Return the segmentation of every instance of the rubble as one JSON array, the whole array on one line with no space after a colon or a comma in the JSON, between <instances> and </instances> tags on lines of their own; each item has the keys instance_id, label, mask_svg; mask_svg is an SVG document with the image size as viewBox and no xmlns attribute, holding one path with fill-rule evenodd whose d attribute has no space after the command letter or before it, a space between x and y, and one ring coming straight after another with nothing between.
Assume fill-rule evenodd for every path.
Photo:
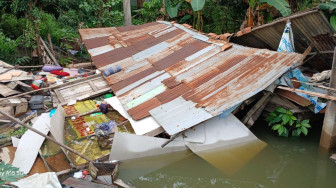
<instances>
[{"instance_id":1,"label":"rubble","mask_svg":"<svg viewBox=\"0 0 336 188\"><path fill-rule=\"evenodd\" d=\"M258 31L250 28L236 34L226 34L220 35L210 34L206 36L182 25L166 22L156 22L130 28L112 28L82 29L80 32L94 63L71 65L67 68L61 67L41 39L44 49L44 62L49 62L34 73L29 73L0 61L0 70L0 135L1 159L17 168L28 176L13 184L18 185L33 183L39 179L45 179L45 185L50 184L57 188L62 184L70 186L97 187L118 186L131 187L117 177L120 162L125 164L126 169L131 169L133 164L132 160L144 160L171 153L180 153L168 160L155 163L150 160L141 164L152 165L145 173L152 171L186 157L191 151L227 174L235 173L267 145L252 134L249 129L264 111L272 112L276 107L283 106L297 113L312 111L323 112L324 101L308 98L314 96L331 100L336 100L335 96L320 92L317 88L330 91L333 89L321 84L313 85L298 77L304 76L297 67L302 65L305 58L312 48L311 44L300 54L274 51L252 48L230 43L230 38L243 43L245 38ZM234 115L244 109L247 111L241 121ZM244 148L248 154L240 155L235 148ZM84 70L94 64L98 70ZM296 75L289 78L285 78L288 73ZM321 81L314 76L311 81ZM286 87L278 85L287 82ZM309 91L308 86L315 87ZM297 93L308 94L304 96Z\"/></svg>"}]
</instances>

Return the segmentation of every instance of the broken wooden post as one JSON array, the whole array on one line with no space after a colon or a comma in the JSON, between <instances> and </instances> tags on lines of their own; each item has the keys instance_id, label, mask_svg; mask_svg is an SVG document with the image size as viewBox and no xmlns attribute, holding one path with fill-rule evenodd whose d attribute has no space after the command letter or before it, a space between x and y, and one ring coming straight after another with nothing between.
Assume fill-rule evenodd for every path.
<instances>
[{"instance_id":1,"label":"broken wooden post","mask_svg":"<svg viewBox=\"0 0 336 188\"><path fill-rule=\"evenodd\" d=\"M251 128L252 127L254 123L258 118L261 114L263 110L266 106L270 99L270 96L271 92L267 92L250 110L243 119L243 123L249 128Z\"/></svg>"},{"instance_id":2,"label":"broken wooden post","mask_svg":"<svg viewBox=\"0 0 336 188\"><path fill-rule=\"evenodd\" d=\"M327 105L323 125L320 141L320 147L329 150L336 145L336 101L330 100ZM335 46L331 73L330 84L330 88L336 88L336 48ZM336 97L335 93L330 92L329 90L328 94Z\"/></svg>"},{"instance_id":3,"label":"broken wooden post","mask_svg":"<svg viewBox=\"0 0 336 188\"><path fill-rule=\"evenodd\" d=\"M43 39L40 37L40 41L44 47L44 48L54 63L56 65L60 66L57 61L53 54L51 53L48 47L45 43Z\"/></svg>"},{"instance_id":4,"label":"broken wooden post","mask_svg":"<svg viewBox=\"0 0 336 188\"><path fill-rule=\"evenodd\" d=\"M21 121L20 121L14 117L0 110L0 114L4 115L5 116L11 120L21 125L34 132L38 134L55 143L61 147L62 147L67 150L79 156L88 161L93 163L94 161L85 156L84 156L78 152L67 146L62 143L61 143L50 137L35 129L27 125Z\"/></svg>"},{"instance_id":5,"label":"broken wooden post","mask_svg":"<svg viewBox=\"0 0 336 188\"><path fill-rule=\"evenodd\" d=\"M132 24L131 11L131 7L130 0L123 0L123 4L124 20L124 25L127 26L133 25Z\"/></svg>"}]
</instances>

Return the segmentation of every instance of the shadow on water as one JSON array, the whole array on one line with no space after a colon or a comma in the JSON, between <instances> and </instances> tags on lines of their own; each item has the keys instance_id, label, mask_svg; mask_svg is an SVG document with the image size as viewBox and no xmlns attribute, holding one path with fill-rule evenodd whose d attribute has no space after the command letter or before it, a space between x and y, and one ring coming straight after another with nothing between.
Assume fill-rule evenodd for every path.
<instances>
[{"instance_id":1,"label":"shadow on water","mask_svg":"<svg viewBox=\"0 0 336 188\"><path fill-rule=\"evenodd\" d=\"M329 155L324 152L319 152L319 140L321 129L321 125L315 125L309 132L308 136L294 137L285 138L277 136L267 125L265 121L258 121L251 130L257 137L268 144L267 146L252 158L244 157L250 155L244 146L241 151L235 149L236 155L241 155L240 158L249 158L245 163L238 163L240 168L235 168L235 163L229 164L224 162L228 160L225 156L218 164L217 168L191 152L181 152L160 156L129 161L125 162L121 165L119 177L137 187L242 187L336 187L336 163L329 159ZM222 162L227 165L227 169L218 170L224 165L219 166ZM229 151L230 158L235 155Z\"/></svg>"}]
</instances>

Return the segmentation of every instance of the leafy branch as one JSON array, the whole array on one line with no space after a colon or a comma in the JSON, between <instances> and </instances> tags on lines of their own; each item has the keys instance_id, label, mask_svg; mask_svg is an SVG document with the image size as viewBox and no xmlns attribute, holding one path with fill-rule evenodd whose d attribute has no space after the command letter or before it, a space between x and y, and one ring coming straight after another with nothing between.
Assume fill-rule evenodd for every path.
<instances>
[{"instance_id":1,"label":"leafy branch","mask_svg":"<svg viewBox=\"0 0 336 188\"><path fill-rule=\"evenodd\" d=\"M305 135L309 134L308 133L308 128L311 128L311 125L309 124L309 120L304 120L302 121L298 119L293 114L290 110L287 110L283 108L278 108L274 111L269 113L269 116L265 119L270 123L267 125L271 126L272 124L272 129L278 132L279 136L284 136L288 137L289 133L291 132L293 137L294 136L300 136L302 132Z\"/></svg>"},{"instance_id":2,"label":"leafy branch","mask_svg":"<svg viewBox=\"0 0 336 188\"><path fill-rule=\"evenodd\" d=\"M6 182L8 181L12 182L16 182L16 180L27 175L19 171L19 168L15 167L10 164L6 164L2 161L0 164L0 185L2 185Z\"/></svg>"}]
</instances>

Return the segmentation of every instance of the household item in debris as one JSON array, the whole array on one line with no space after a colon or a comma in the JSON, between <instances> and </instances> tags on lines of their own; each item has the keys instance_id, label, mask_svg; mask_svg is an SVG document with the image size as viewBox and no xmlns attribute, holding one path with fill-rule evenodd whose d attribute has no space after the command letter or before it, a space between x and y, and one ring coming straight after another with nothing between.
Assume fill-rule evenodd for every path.
<instances>
[{"instance_id":1,"label":"household item in debris","mask_svg":"<svg viewBox=\"0 0 336 188\"><path fill-rule=\"evenodd\" d=\"M108 77L108 76L118 72L121 71L121 67L119 65L115 65L111 67L110 67L107 69L103 71L104 76Z\"/></svg>"},{"instance_id":2,"label":"household item in debris","mask_svg":"<svg viewBox=\"0 0 336 188\"><path fill-rule=\"evenodd\" d=\"M57 70L55 71L63 70L63 67L59 66L51 65L44 65L42 69L43 71L48 72L54 71Z\"/></svg>"},{"instance_id":3,"label":"household item in debris","mask_svg":"<svg viewBox=\"0 0 336 188\"><path fill-rule=\"evenodd\" d=\"M41 86L43 82L43 80L39 79L38 80L34 80L31 85L31 87L35 90L40 89Z\"/></svg>"},{"instance_id":4,"label":"household item in debris","mask_svg":"<svg viewBox=\"0 0 336 188\"><path fill-rule=\"evenodd\" d=\"M111 131L111 130L116 124L116 122L112 120L113 121L104 122L99 125L99 129L103 130L104 131Z\"/></svg>"},{"instance_id":5,"label":"household item in debris","mask_svg":"<svg viewBox=\"0 0 336 188\"><path fill-rule=\"evenodd\" d=\"M29 102L29 105L32 110L40 109L43 108L44 97L41 95L35 95L37 96L33 96Z\"/></svg>"},{"instance_id":6,"label":"household item in debris","mask_svg":"<svg viewBox=\"0 0 336 188\"><path fill-rule=\"evenodd\" d=\"M113 94L109 93L105 95L105 99L113 97Z\"/></svg>"},{"instance_id":7,"label":"household item in debris","mask_svg":"<svg viewBox=\"0 0 336 188\"><path fill-rule=\"evenodd\" d=\"M91 72L83 68L80 68L78 71L79 74L82 74L84 73Z\"/></svg>"},{"instance_id":8,"label":"household item in debris","mask_svg":"<svg viewBox=\"0 0 336 188\"><path fill-rule=\"evenodd\" d=\"M69 76L71 75L67 72L64 72L60 70L53 70L55 71L51 71L50 73L60 76L64 77L65 76Z\"/></svg>"},{"instance_id":9,"label":"household item in debris","mask_svg":"<svg viewBox=\"0 0 336 188\"><path fill-rule=\"evenodd\" d=\"M108 111L109 103L108 105L106 101L103 101L103 103L99 105L99 108L103 114L106 114Z\"/></svg>"}]
</instances>

